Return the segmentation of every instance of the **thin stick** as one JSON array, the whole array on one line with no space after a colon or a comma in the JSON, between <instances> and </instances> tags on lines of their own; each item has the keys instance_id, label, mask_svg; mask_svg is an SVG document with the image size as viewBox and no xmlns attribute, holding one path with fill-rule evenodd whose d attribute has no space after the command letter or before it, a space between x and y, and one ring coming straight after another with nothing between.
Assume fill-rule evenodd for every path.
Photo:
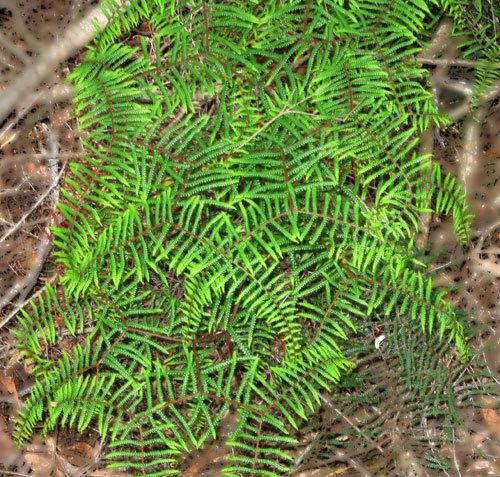
<instances>
[{"instance_id":1,"label":"thin stick","mask_svg":"<svg viewBox=\"0 0 500 477\"><path fill-rule=\"evenodd\" d=\"M22 216L20 220L3 235L0 239L0 243L4 241L12 234L18 230L24 224L26 220L29 216L47 197L55 187L57 187L58 183L64 172L66 163L63 163L60 171L53 182L51 186L42 194L40 196L33 206Z\"/></svg>"},{"instance_id":2,"label":"thin stick","mask_svg":"<svg viewBox=\"0 0 500 477\"><path fill-rule=\"evenodd\" d=\"M293 105L287 108L289 102L295 91L295 90L292 91L282 110L274 117L269 120L254 133L241 144L232 151L235 152L242 148L251 141L275 121L281 117L287 114L300 114L305 115L314 116L314 114L301 111L295 111L293 108L308 100L319 93L323 90L327 88L329 84L320 88L306 97L302 99ZM345 118L334 118L330 121L345 121L351 112L351 110Z\"/></svg>"},{"instance_id":3,"label":"thin stick","mask_svg":"<svg viewBox=\"0 0 500 477\"><path fill-rule=\"evenodd\" d=\"M385 450L377 443L372 439L364 434L359 427L340 411L332 405L332 403L319 393L318 395L320 398L327 406L333 410L358 432L378 450L381 454L385 455Z\"/></svg>"},{"instance_id":4,"label":"thin stick","mask_svg":"<svg viewBox=\"0 0 500 477\"><path fill-rule=\"evenodd\" d=\"M497 34L496 20L497 21L494 11L493 2L493 0L490 0L490 11L491 9L492 22L494 31L494 35L496 38Z\"/></svg>"},{"instance_id":5,"label":"thin stick","mask_svg":"<svg viewBox=\"0 0 500 477\"><path fill-rule=\"evenodd\" d=\"M34 294L30 296L30 298L25 300L21 303L16 306L9 314L0 321L0 329L4 327L19 311L21 309L28 305L31 301L36 299L41 293L45 291L45 286L43 286L38 290ZM56 280L58 278L58 274L56 273L45 283L53 284Z\"/></svg>"}]
</instances>

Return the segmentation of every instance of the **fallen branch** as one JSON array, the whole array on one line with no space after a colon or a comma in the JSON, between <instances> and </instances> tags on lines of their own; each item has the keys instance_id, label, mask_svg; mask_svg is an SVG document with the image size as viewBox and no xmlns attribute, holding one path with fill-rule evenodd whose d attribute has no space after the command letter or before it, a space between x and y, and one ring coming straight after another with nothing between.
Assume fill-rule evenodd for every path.
<instances>
[{"instance_id":1,"label":"fallen branch","mask_svg":"<svg viewBox=\"0 0 500 477\"><path fill-rule=\"evenodd\" d=\"M103 29L107 24L109 19L99 7L93 7L81 20L73 22L66 30L63 36L58 41L51 44L43 51L33 64L25 68L12 83L0 96L0 122L4 121L13 110L26 100L26 94L36 95L38 87L54 73L60 63L70 58L73 54L91 41L97 29ZM125 1L117 0L116 4L121 7Z\"/></svg>"},{"instance_id":2,"label":"fallen branch","mask_svg":"<svg viewBox=\"0 0 500 477\"><path fill-rule=\"evenodd\" d=\"M440 58L416 57L416 61L423 64L439 66L448 66L446 67L455 66L476 68L483 67L486 63L487 62L482 62L462 59ZM487 63L492 69L500 68L500 63Z\"/></svg>"}]
</instances>

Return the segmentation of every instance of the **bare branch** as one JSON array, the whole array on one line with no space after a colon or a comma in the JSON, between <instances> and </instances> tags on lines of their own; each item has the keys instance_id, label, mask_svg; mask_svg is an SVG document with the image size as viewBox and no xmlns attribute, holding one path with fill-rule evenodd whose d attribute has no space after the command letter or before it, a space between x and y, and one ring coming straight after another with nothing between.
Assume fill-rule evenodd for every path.
<instances>
[{"instance_id":1,"label":"bare branch","mask_svg":"<svg viewBox=\"0 0 500 477\"><path fill-rule=\"evenodd\" d=\"M460 59L438 58L416 57L416 61L420 63L425 64L439 66L448 66L446 67L455 66L468 67L475 68L484 67L484 64L481 64L481 62L469 60ZM491 69L500 68L500 63L488 63L488 66L491 66Z\"/></svg>"},{"instance_id":2,"label":"bare branch","mask_svg":"<svg viewBox=\"0 0 500 477\"><path fill-rule=\"evenodd\" d=\"M107 24L109 20L100 7L94 7L85 17L69 26L60 40L51 44L44 50L31 66L25 68L12 84L0 96L0 122L4 120L28 94L36 93L36 88L45 80L51 76L60 63L71 57L76 51L89 43L95 32L97 27L103 29ZM124 0L116 0L119 6L123 5Z\"/></svg>"}]
</instances>

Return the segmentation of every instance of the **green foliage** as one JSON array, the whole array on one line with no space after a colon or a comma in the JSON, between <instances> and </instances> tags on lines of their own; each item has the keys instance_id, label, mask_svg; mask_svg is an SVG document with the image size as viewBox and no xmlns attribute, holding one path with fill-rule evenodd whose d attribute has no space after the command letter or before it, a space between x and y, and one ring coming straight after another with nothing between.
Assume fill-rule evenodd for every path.
<instances>
[{"instance_id":1,"label":"green foliage","mask_svg":"<svg viewBox=\"0 0 500 477\"><path fill-rule=\"evenodd\" d=\"M411 475L411 469L403 469L399 457L409 451L424 472L434 475L426 468L452 472L457 467L452 459L443 456L442 449L456 442L457 422L466 428L467 424L460 421L467 404L478 400L478 395L496 395L495 384L487 372L479 353L471 358L475 372L466 371L461 363L449 360L449 346L435 334L430 336L419 333L419 323L404 318L395 326L385 326L378 323L368 322L364 329L360 327L356 336L352 337L343 349L344 355L357 363L356 371L344 376L330 394L322 393L326 402L323 408L300 426L302 436L315 435L314 439L303 439L299 454L302 460L294 469L294 475L307 475L320 466L330 470L343 467L342 460L334 457L339 454L357 457L357 461L366 468L368 461L371 475ZM374 333L385 337L378 349L367 344ZM333 459L337 461L338 467L334 467Z\"/></svg>"},{"instance_id":2,"label":"green foliage","mask_svg":"<svg viewBox=\"0 0 500 477\"><path fill-rule=\"evenodd\" d=\"M458 49L461 58L467 60L462 64L454 68L454 73L468 78L471 74L471 68L474 64L473 76L475 88L474 103L481 98L494 83L500 79L498 64L500 57L500 30L497 25L500 14L500 2L485 0L432 0L443 7L449 16L453 19L452 30L452 36L460 38Z\"/></svg>"},{"instance_id":3,"label":"green foliage","mask_svg":"<svg viewBox=\"0 0 500 477\"><path fill-rule=\"evenodd\" d=\"M217 438L219 427L230 411L240 415L226 443L233 448L224 475L281 475L293 461L281 448L294 442L290 432L319 407L321 391L330 390L353 369L353 360L345 357L354 333L368 321L391 319L394 337L405 319L418 323L419 334L454 343L462 360L468 356L463 329L443 291L435 290L414 245L421 212L452 213L459 243L467 242L471 220L458 185L435 166L427 180L430 158L417 156L418 139L432 117L438 125L442 122L425 87L426 71L412 59L420 49L417 36L431 18L425 2L400 0L344 2L338 0L277 2L131 1L126 14L116 14L113 1L105 0L106 8L115 19L89 50L83 64L70 75L76 90L76 114L86 135L86 162L73 163L60 209L68 225L53 228L56 260L65 268L56 289L50 288L19 317L25 333L19 335L26 358L33 360L37 383L15 427L19 444L31 437L41 419L46 433L58 422L84 431L92 422L109 445L111 464L145 476L178 474L184 455ZM145 18L155 35L141 38L137 49L119 43L120 34L135 27ZM72 338L73 347L54 355L61 332ZM401 366L411 368L408 352L402 351Z\"/></svg>"}]
</instances>

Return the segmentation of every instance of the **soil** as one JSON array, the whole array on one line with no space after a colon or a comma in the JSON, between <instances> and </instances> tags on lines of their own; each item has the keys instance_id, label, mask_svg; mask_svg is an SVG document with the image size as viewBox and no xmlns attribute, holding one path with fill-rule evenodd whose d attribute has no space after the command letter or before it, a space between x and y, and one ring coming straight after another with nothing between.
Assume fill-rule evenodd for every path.
<instances>
[{"instance_id":1,"label":"soil","mask_svg":"<svg viewBox=\"0 0 500 477\"><path fill-rule=\"evenodd\" d=\"M51 259L51 248L40 250L44 237L51 237L48 227L62 221L53 203L61 200L58 190L69 172L67 160L82 160L76 120L71 117L71 102L66 101L33 102L22 114L12 113L0 126L0 218L14 223L27 213L29 224L13 233L8 245L0 243L0 297L29 274L40 261L41 267L17 292L0 311L0 476L16 475L47 476L81 476L108 477L126 475L117 470L108 470L102 460L104 449L97 432L90 426L83 436L74 430L57 428L42 439L38 437L22 451L16 447L11 437L16 413L29 393L33 382L28 365L20 360L12 330L21 328L15 319L5 320L22 302L35 295L47 282L56 283L59 271ZM456 246L451 220L432 216L425 255L432 256L436 285L454 287L449 296L455 307L467 311L474 333L469 345L478 352L476 360L482 359L492 378L478 377L473 384L478 390L491 383L500 392L500 233L500 101L493 101L488 107L480 128L480 147L475 160L475 171L469 182L470 211L475 215L471 242L465 247ZM386 404L375 410L365 406L351 406L348 394L343 401L325 397L323 412L298 437L301 443L294 455L306 462L296 476L372 475L370 469L380 468L380 462L385 462L387 475L434 475L433 471L420 465L417 458L423 450L413 437L431 433L442 425L438 421L422 423L422 428L412 433L403 415L399 417L388 392ZM437 445L435 451L440 457L451 456L454 467L447 474L465 476L500 475L500 407L498 397L493 394L479 398L475 405L464 402L460 410L463 425L454 430L454 442ZM0 26L13 45L22 52L0 69L0 86L5 87L23 66L21 58L35 58L44 41L57 41L57 33L92 3L76 0L30 0L11 10L0 7ZM445 171L460 176L464 131L468 122L465 118L446 130L435 132L434 155ZM325 426L345 428L345 438L356 438L359 451L356 455L331 455L321 469L304 457L315 445L321 455L318 434ZM222 456L213 446L199 454L204 463L186 459L186 475L219 475L217 470L207 468L204 464ZM363 437L363 431L354 437L349 433L365 425L367 430L375 422L378 427L391 429L392 437L380 440ZM48 86L63 85L62 79L80 63L84 55L83 50L62 65ZM137 36L149 34L147 24L123 38L132 45L140 44ZM73 345L69 337L61 337L62 347L70 350ZM11 196L1 195L1 190L18 189ZM37 200L50 188L50 193L37 205ZM12 20L19 14L24 28ZM0 236L9 231L4 225L0 225ZM55 147L58 161L50 162ZM392 378L387 374L379 377L390 383ZM375 358L368 366L380 364Z\"/></svg>"}]
</instances>

